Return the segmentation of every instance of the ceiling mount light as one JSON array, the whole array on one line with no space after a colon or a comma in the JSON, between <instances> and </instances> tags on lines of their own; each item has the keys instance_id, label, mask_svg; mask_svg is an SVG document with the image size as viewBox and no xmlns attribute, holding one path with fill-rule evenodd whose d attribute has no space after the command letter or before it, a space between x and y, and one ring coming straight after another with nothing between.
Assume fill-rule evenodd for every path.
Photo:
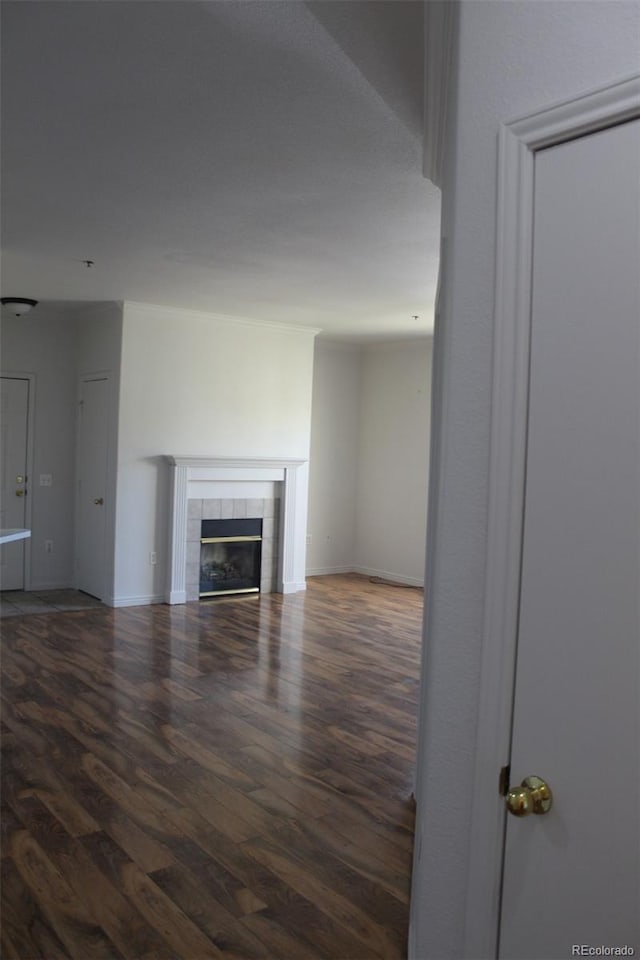
<instances>
[{"instance_id":1,"label":"ceiling mount light","mask_svg":"<svg viewBox=\"0 0 640 960\"><path fill-rule=\"evenodd\" d=\"M17 317L23 316L30 311L33 307L37 305L38 301L33 299L13 297L2 297L1 300L2 307L6 307L9 312Z\"/></svg>"}]
</instances>

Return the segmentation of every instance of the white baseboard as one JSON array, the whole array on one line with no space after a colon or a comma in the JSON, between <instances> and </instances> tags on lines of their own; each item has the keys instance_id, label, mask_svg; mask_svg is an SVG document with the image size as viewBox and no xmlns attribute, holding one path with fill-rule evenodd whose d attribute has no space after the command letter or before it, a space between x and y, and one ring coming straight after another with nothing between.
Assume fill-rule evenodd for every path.
<instances>
[{"instance_id":1,"label":"white baseboard","mask_svg":"<svg viewBox=\"0 0 640 960\"><path fill-rule=\"evenodd\" d=\"M282 584L282 594L288 594L297 592L306 591L306 581L287 581Z\"/></svg>"},{"instance_id":2,"label":"white baseboard","mask_svg":"<svg viewBox=\"0 0 640 960\"><path fill-rule=\"evenodd\" d=\"M178 604L183 604L187 602L187 595L186 590L170 590L167 597L166 593L163 597L163 601L171 605Z\"/></svg>"},{"instance_id":3,"label":"white baseboard","mask_svg":"<svg viewBox=\"0 0 640 960\"><path fill-rule=\"evenodd\" d=\"M136 606L158 604L162 604L166 602L163 593L157 595L145 596L108 598L103 601L108 605L117 608L121 607Z\"/></svg>"},{"instance_id":4,"label":"white baseboard","mask_svg":"<svg viewBox=\"0 0 640 960\"><path fill-rule=\"evenodd\" d=\"M377 577L403 585L420 587L424 587L424 580L403 575L388 571L379 570L357 565L352 569L357 573L372 577Z\"/></svg>"},{"instance_id":5,"label":"white baseboard","mask_svg":"<svg viewBox=\"0 0 640 960\"><path fill-rule=\"evenodd\" d=\"M306 577L329 575L333 574L350 573L355 571L353 564L342 564L340 565L336 565L324 567L311 568L306 570Z\"/></svg>"}]
</instances>

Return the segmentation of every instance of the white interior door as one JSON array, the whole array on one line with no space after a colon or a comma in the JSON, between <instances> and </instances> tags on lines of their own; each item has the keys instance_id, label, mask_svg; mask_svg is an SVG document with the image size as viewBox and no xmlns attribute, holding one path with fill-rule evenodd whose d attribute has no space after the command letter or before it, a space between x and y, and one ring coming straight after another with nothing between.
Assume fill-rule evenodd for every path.
<instances>
[{"instance_id":1,"label":"white interior door","mask_svg":"<svg viewBox=\"0 0 640 960\"><path fill-rule=\"evenodd\" d=\"M535 774L547 780L555 796L552 810L544 816L507 817L499 955L505 958L571 958L573 945L640 947L639 651L640 647L640 121L632 121L536 153L530 402L520 616L511 761L511 784Z\"/></svg>"},{"instance_id":2,"label":"white interior door","mask_svg":"<svg viewBox=\"0 0 640 960\"><path fill-rule=\"evenodd\" d=\"M27 487L26 483L29 381L25 379L2 377L1 382L0 421L1 485L0 528L26 528L25 518ZM0 546L0 590L19 590L24 588L24 566L25 548L24 541L17 541Z\"/></svg>"},{"instance_id":3,"label":"white interior door","mask_svg":"<svg viewBox=\"0 0 640 960\"><path fill-rule=\"evenodd\" d=\"M81 383L78 448L77 573L78 588L100 599L104 599L106 579L106 499L108 450L109 400L109 380L105 377L84 379Z\"/></svg>"}]
</instances>

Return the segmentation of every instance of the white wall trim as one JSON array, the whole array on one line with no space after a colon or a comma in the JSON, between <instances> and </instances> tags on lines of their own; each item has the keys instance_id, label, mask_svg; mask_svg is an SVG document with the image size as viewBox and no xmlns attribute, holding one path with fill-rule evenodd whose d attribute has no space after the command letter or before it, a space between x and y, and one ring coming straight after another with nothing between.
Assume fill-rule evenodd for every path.
<instances>
[{"instance_id":1,"label":"white wall trim","mask_svg":"<svg viewBox=\"0 0 640 960\"><path fill-rule=\"evenodd\" d=\"M180 464L174 463L175 468L170 470L170 498L171 502L168 545L169 554L168 571L169 582L167 587L166 600L168 604L186 603L186 538L188 499L189 469L188 464L184 463Z\"/></svg>"},{"instance_id":2,"label":"white wall trim","mask_svg":"<svg viewBox=\"0 0 640 960\"><path fill-rule=\"evenodd\" d=\"M166 458L171 465L190 468L192 472L190 479L206 479L205 475L215 471L226 471L233 470L234 477L226 473L224 475L225 479L230 480L236 476L241 480L254 479L248 475L258 470L279 472L288 467L296 467L308 462L303 459L276 458L232 457L182 456L168 455ZM282 480L282 476L272 478ZM201 473L193 472L200 469ZM246 474L240 472L244 470Z\"/></svg>"},{"instance_id":3,"label":"white wall trim","mask_svg":"<svg viewBox=\"0 0 640 960\"><path fill-rule=\"evenodd\" d=\"M455 18L457 14L457 4L447 0L432 0L425 4L425 89L423 151L423 175L437 186L441 188L446 136L446 127L450 80L452 75L453 53L453 42L455 34Z\"/></svg>"},{"instance_id":4,"label":"white wall trim","mask_svg":"<svg viewBox=\"0 0 640 960\"><path fill-rule=\"evenodd\" d=\"M375 569L355 564L353 567L353 572L370 577L377 577L397 583L400 586L424 587L424 583L423 579L408 577L397 573Z\"/></svg>"},{"instance_id":5,"label":"white wall trim","mask_svg":"<svg viewBox=\"0 0 640 960\"><path fill-rule=\"evenodd\" d=\"M425 545L425 569L424 588L427 595L433 588L432 576L438 518L438 504L442 482L440 476L441 464L445 462L446 434L441 427L446 418L445 397L443 386L443 320L445 309L445 289L444 280L447 276L447 263L448 245L447 238L442 235L440 245L440 260L434 316L434 334L432 352L431 412L426 540ZM428 729L426 708L427 682L428 639L431 634L430 624L433 608L431 604L425 604L423 614L418 727L419 736L416 754L416 766L414 774L414 792L417 810L421 809L421 798L422 770L425 757L425 733ZM422 853L421 832L421 820L417 817L414 844L414 876L418 875L417 865ZM410 916L409 941L413 944L415 924ZM409 953L410 958L417 956L414 951Z\"/></svg>"},{"instance_id":6,"label":"white wall trim","mask_svg":"<svg viewBox=\"0 0 640 960\"><path fill-rule=\"evenodd\" d=\"M121 597L117 598L109 597L102 601L107 605L116 608L134 606L141 606L155 604L162 604L166 601L164 595L158 595L137 596L129 597Z\"/></svg>"},{"instance_id":7,"label":"white wall trim","mask_svg":"<svg viewBox=\"0 0 640 960\"><path fill-rule=\"evenodd\" d=\"M289 581L287 582L283 582L281 592L284 594L289 594L297 592L304 592L307 588L306 581Z\"/></svg>"},{"instance_id":8,"label":"white wall trim","mask_svg":"<svg viewBox=\"0 0 640 960\"><path fill-rule=\"evenodd\" d=\"M471 816L464 958L492 958L497 954L505 816L504 805L498 793L499 769L509 761L519 599L528 404L531 282L535 151L640 116L640 75L501 126L499 141L498 222L496 263L490 478L484 620L475 768Z\"/></svg>"},{"instance_id":9,"label":"white wall trim","mask_svg":"<svg viewBox=\"0 0 640 960\"><path fill-rule=\"evenodd\" d=\"M25 524L27 529L32 530L33 518L33 490L35 486L34 466L35 462L35 422L36 400L36 374L32 372L1 370L0 378L17 379L27 380L29 383L27 417L26 474L28 479L26 484L27 494L25 498ZM24 590L26 591L34 589L32 582L32 547L31 538L26 538L24 542Z\"/></svg>"},{"instance_id":10,"label":"white wall trim","mask_svg":"<svg viewBox=\"0 0 640 960\"><path fill-rule=\"evenodd\" d=\"M331 565L327 567L308 568L306 571L306 576L310 577L349 573L355 572L355 568L353 564L347 563L345 564Z\"/></svg>"},{"instance_id":11,"label":"white wall trim","mask_svg":"<svg viewBox=\"0 0 640 960\"><path fill-rule=\"evenodd\" d=\"M246 317L226 315L204 311L191 310L183 307L173 307L164 305L152 304L127 300L123 303L124 308L128 311L154 315L164 315L175 321L181 317L192 319L196 317L207 319L215 323L228 324L274 329L289 333L314 337L321 333L321 328L310 327L271 321L264 321Z\"/></svg>"},{"instance_id":12,"label":"white wall trim","mask_svg":"<svg viewBox=\"0 0 640 960\"><path fill-rule=\"evenodd\" d=\"M186 456L166 455L171 472L169 523L169 549L168 580L164 599L169 604L186 603L186 543L188 500L199 482L226 481L282 481L282 504L280 522L280 553L277 577L277 590L285 594L305 590L305 566L308 486L308 461L300 459Z\"/></svg>"}]
</instances>

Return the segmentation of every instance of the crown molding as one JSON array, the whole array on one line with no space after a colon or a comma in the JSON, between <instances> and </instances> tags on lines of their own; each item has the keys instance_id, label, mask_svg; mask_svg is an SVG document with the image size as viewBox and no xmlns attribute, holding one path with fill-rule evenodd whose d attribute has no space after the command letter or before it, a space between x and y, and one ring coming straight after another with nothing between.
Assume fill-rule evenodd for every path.
<instances>
[{"instance_id":1,"label":"crown molding","mask_svg":"<svg viewBox=\"0 0 640 960\"><path fill-rule=\"evenodd\" d=\"M123 305L125 314L128 310L149 315L161 315L174 318L181 317L186 319L195 318L205 319L222 324L238 325L274 329L289 333L306 335L314 337L320 333L322 329L312 327L268 321L264 321L252 318L238 317L205 311L199 311L181 307L176 307L126 300Z\"/></svg>"}]
</instances>

